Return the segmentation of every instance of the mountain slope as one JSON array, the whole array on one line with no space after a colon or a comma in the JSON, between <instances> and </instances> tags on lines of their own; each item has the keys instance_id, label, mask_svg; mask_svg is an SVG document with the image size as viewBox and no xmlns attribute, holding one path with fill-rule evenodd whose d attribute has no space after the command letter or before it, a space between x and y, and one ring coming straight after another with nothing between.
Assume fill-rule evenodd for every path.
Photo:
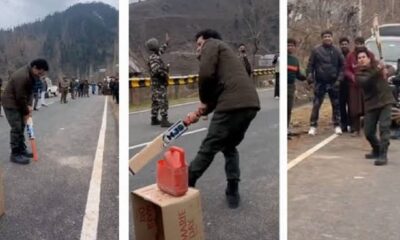
<instances>
[{"instance_id":1,"label":"mountain slope","mask_svg":"<svg viewBox=\"0 0 400 240\"><path fill-rule=\"evenodd\" d=\"M130 4L130 56L137 61L144 71L146 68L146 59L148 55L144 46L145 41L151 37L155 37L162 41L166 32L170 33L171 39L171 44L170 48L165 56L165 60L171 64L171 69L173 73L182 74L190 73L196 70L197 63L194 54L194 35L200 30L207 28L213 28L220 32L224 40L231 44L233 47L237 47L239 43L244 43L248 46L249 52L254 51L254 38L258 35L259 47L257 54L273 53L278 51L279 45L279 0L204 0L200 1L194 0L148 0Z\"/></svg>"},{"instance_id":2,"label":"mountain slope","mask_svg":"<svg viewBox=\"0 0 400 240\"><path fill-rule=\"evenodd\" d=\"M78 4L74 5L62 12L57 12L46 17L42 20L32 23L22 25L17 27L12 30L4 30L0 31L0 75L7 80L9 73L33 59L39 57L43 57L48 60L51 68L49 75L54 78L64 75L69 76L75 76L79 73L80 77L87 77L90 71L93 72L100 68L112 68L118 56L114 56L119 51L115 51L118 38L118 14L117 10L110 6L102 3L91 3L87 4Z\"/></svg>"}]
</instances>

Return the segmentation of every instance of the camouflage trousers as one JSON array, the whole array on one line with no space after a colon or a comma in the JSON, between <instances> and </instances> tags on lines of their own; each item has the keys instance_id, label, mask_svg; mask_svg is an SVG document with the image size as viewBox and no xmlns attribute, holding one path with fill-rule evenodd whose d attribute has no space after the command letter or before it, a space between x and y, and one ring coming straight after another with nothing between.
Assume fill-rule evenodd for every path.
<instances>
[{"instance_id":1,"label":"camouflage trousers","mask_svg":"<svg viewBox=\"0 0 400 240\"><path fill-rule=\"evenodd\" d=\"M326 92L327 93L328 93L330 99L332 110L332 121L335 127L340 125L340 119L339 96L339 87L334 84L320 83L316 83L314 89L314 95L313 106L311 115L310 120L310 126L315 127L319 126L318 125L319 114L320 108L324 100Z\"/></svg>"},{"instance_id":2,"label":"camouflage trousers","mask_svg":"<svg viewBox=\"0 0 400 240\"><path fill-rule=\"evenodd\" d=\"M10 135L10 143L11 149L13 154L17 154L26 149L24 132L25 130L25 126L26 126L24 121L23 116L19 110L15 109L8 108L4 108L4 111L9 124L11 128Z\"/></svg>"},{"instance_id":3,"label":"camouflage trousers","mask_svg":"<svg viewBox=\"0 0 400 240\"><path fill-rule=\"evenodd\" d=\"M167 117L168 113L168 97L167 86L161 85L159 86L152 86L151 90L152 92L152 97L151 116L153 117L157 117L159 111L161 117Z\"/></svg>"}]
</instances>

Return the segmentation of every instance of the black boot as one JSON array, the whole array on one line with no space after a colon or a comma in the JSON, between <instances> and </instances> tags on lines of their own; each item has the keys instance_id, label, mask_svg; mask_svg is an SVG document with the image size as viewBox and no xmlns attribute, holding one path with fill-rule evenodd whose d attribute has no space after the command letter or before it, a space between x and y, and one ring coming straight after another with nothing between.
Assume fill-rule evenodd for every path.
<instances>
[{"instance_id":1,"label":"black boot","mask_svg":"<svg viewBox=\"0 0 400 240\"><path fill-rule=\"evenodd\" d=\"M29 151L25 148L24 147L21 151L21 154L26 157L29 158L33 158L33 153Z\"/></svg>"},{"instance_id":2,"label":"black boot","mask_svg":"<svg viewBox=\"0 0 400 240\"><path fill-rule=\"evenodd\" d=\"M20 154L16 153L13 153L15 154L11 154L10 159L10 161L18 164L28 164L30 163L30 159L19 153Z\"/></svg>"},{"instance_id":3,"label":"black boot","mask_svg":"<svg viewBox=\"0 0 400 240\"><path fill-rule=\"evenodd\" d=\"M226 195L227 201L229 208L234 209L238 208L240 200L240 196L238 190L238 180L228 180L226 191Z\"/></svg>"},{"instance_id":4,"label":"black boot","mask_svg":"<svg viewBox=\"0 0 400 240\"><path fill-rule=\"evenodd\" d=\"M374 165L379 166L386 165L388 161L387 157L387 153L388 147L381 147L378 159L375 160Z\"/></svg>"},{"instance_id":5,"label":"black boot","mask_svg":"<svg viewBox=\"0 0 400 240\"><path fill-rule=\"evenodd\" d=\"M151 125L160 125L161 121L160 123L160 119L159 121L157 117L151 117Z\"/></svg>"},{"instance_id":6,"label":"black boot","mask_svg":"<svg viewBox=\"0 0 400 240\"><path fill-rule=\"evenodd\" d=\"M163 116L161 120L160 125L162 128L168 128L172 126L172 123L168 121L168 119L165 115L165 117Z\"/></svg>"},{"instance_id":7,"label":"black boot","mask_svg":"<svg viewBox=\"0 0 400 240\"><path fill-rule=\"evenodd\" d=\"M377 159L379 156L379 148L378 146L374 146L371 152L372 153L366 154L365 153L365 158L368 159Z\"/></svg>"},{"instance_id":8,"label":"black boot","mask_svg":"<svg viewBox=\"0 0 400 240\"><path fill-rule=\"evenodd\" d=\"M197 180L198 179L194 178L189 172L188 182L188 186L194 188Z\"/></svg>"}]
</instances>

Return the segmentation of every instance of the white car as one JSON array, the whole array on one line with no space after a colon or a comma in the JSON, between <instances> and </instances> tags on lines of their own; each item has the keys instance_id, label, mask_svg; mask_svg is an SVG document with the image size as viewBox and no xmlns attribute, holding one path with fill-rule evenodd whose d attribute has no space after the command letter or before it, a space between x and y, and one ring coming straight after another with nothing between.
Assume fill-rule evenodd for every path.
<instances>
[{"instance_id":1,"label":"white car","mask_svg":"<svg viewBox=\"0 0 400 240\"><path fill-rule=\"evenodd\" d=\"M51 95L56 96L57 96L58 88L56 85L53 85L50 78L46 77L45 80L47 84L47 87L46 98L50 97Z\"/></svg>"},{"instance_id":2,"label":"white car","mask_svg":"<svg viewBox=\"0 0 400 240\"><path fill-rule=\"evenodd\" d=\"M53 85L47 88L49 89L47 91L49 98L51 95L56 96L57 96L58 88L57 86Z\"/></svg>"}]
</instances>

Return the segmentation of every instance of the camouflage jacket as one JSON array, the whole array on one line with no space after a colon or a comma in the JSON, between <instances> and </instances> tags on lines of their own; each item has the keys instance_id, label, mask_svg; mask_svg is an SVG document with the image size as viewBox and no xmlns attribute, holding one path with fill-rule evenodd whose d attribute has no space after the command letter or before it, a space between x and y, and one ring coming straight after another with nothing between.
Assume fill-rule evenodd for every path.
<instances>
[{"instance_id":1,"label":"camouflage jacket","mask_svg":"<svg viewBox=\"0 0 400 240\"><path fill-rule=\"evenodd\" d=\"M164 44L159 48L158 52L154 52L149 56L149 60L148 63L150 75L152 80L152 84L156 85L167 85L168 74L168 70L165 64L161 58L161 55L166 51L167 45L168 44Z\"/></svg>"}]
</instances>

